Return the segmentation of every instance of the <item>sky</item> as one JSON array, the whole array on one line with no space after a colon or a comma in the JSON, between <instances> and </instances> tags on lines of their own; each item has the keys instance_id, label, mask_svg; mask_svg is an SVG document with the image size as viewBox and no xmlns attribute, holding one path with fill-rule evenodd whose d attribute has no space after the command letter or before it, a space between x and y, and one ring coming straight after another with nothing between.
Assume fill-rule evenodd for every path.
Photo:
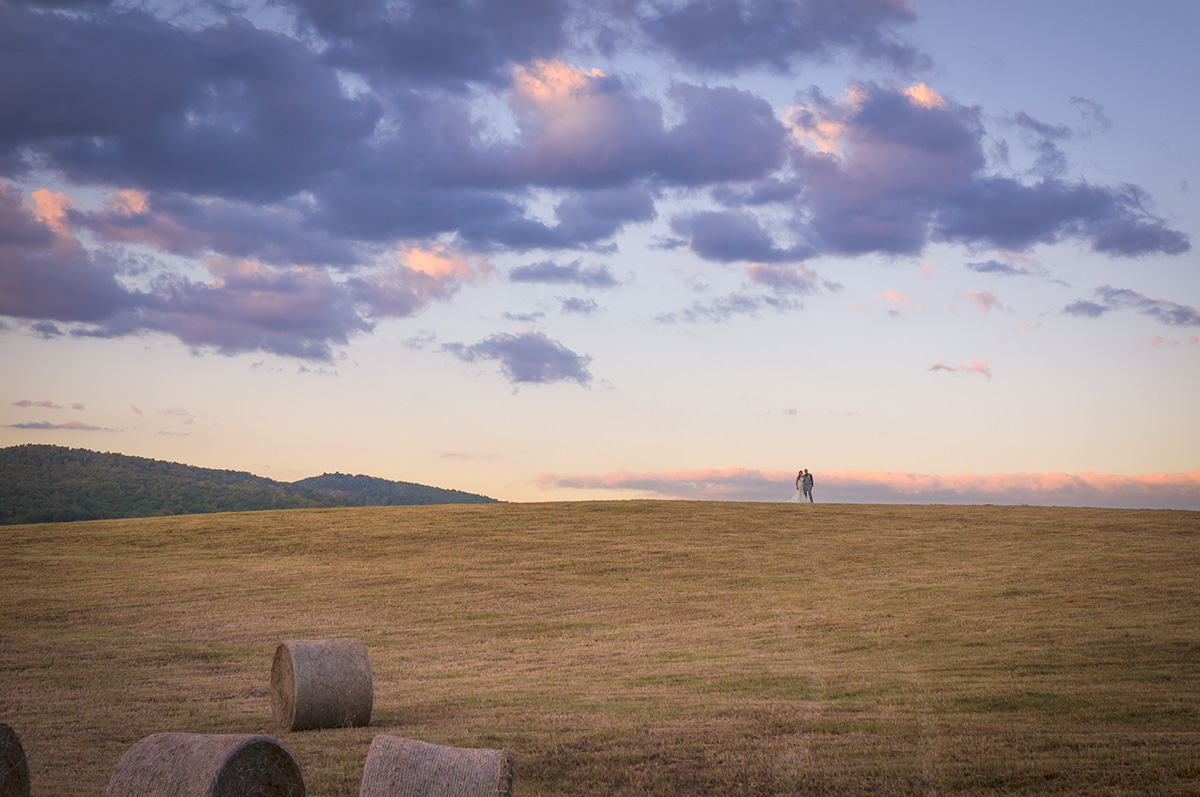
<instances>
[{"instance_id":1,"label":"sky","mask_svg":"<svg viewBox=\"0 0 1200 797\"><path fill-rule=\"evenodd\" d=\"M285 482L336 471L459 489L509 501L657 498L788 501L799 468L814 472L817 502L1035 504L1200 509L1200 270L1200 104L1194 100L1200 3L1097 0L611 0L254 0L0 0L0 446L40 442L250 472Z\"/></svg>"}]
</instances>

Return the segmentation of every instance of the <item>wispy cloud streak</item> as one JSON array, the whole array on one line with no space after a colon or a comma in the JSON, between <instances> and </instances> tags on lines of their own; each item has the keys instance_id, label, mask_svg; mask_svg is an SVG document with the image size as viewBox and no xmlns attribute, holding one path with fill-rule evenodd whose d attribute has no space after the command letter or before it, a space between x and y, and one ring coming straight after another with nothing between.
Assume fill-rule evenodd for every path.
<instances>
[{"instance_id":1,"label":"wispy cloud streak","mask_svg":"<svg viewBox=\"0 0 1200 797\"><path fill-rule=\"evenodd\" d=\"M1193 326L1200 325L1200 313L1195 308L1165 299L1153 299L1137 291L1104 285L1093 291L1093 300L1081 299L1065 307L1063 312L1067 314L1086 317L1098 317L1112 311L1122 309L1130 309L1156 319L1163 323L1174 326Z\"/></svg>"},{"instance_id":2,"label":"wispy cloud streak","mask_svg":"<svg viewBox=\"0 0 1200 797\"><path fill-rule=\"evenodd\" d=\"M930 371L940 371L978 374L984 376L990 381L992 377L992 372L989 361L980 362L977 358L972 358L972 363L969 365L957 364L950 364L944 359L937 362L928 369Z\"/></svg>"}]
</instances>

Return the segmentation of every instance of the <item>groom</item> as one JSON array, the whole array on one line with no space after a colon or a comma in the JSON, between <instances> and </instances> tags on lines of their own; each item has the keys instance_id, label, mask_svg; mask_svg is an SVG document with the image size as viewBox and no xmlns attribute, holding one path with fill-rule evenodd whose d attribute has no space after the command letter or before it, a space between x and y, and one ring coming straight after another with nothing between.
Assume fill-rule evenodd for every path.
<instances>
[{"instance_id":1,"label":"groom","mask_svg":"<svg viewBox=\"0 0 1200 797\"><path fill-rule=\"evenodd\" d=\"M804 496L808 498L811 504L813 502L812 494L813 482L813 475L805 469L797 477L798 484L802 488Z\"/></svg>"}]
</instances>

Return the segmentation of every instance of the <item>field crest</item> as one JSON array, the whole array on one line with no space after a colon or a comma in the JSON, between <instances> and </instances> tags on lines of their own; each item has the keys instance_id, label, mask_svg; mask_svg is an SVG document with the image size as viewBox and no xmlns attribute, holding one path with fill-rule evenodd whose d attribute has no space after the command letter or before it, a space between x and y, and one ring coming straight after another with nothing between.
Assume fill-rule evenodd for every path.
<instances>
[{"instance_id":1,"label":"field crest","mask_svg":"<svg viewBox=\"0 0 1200 797\"><path fill-rule=\"evenodd\" d=\"M0 606L0 720L16 728L29 758L34 794L99 794L126 748L153 732L267 733L292 750L314 795L356 795L370 740L378 732L456 746L507 747L517 756L517 794L1094 793L1184 794L1200 792L1200 587L1200 512L1019 507L816 505L642 501L301 510L4 527L0 570L6 598ZM267 683L272 654L281 639L360 637L371 652L376 708L369 728L287 733L273 727Z\"/></svg>"}]
</instances>

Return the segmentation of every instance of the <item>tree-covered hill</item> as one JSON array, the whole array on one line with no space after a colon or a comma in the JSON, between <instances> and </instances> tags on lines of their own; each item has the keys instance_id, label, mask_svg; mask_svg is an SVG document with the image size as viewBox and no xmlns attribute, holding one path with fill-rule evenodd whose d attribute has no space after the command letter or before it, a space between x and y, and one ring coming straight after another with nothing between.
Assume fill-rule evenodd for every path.
<instances>
[{"instance_id":1,"label":"tree-covered hill","mask_svg":"<svg viewBox=\"0 0 1200 797\"><path fill-rule=\"evenodd\" d=\"M385 506L460 503L489 503L496 499L458 491L368 477L328 474L291 483L279 482L245 472L209 469L145 458L47 445L21 445L0 449L0 524L9 524L141 517L233 511L344 506Z\"/></svg>"},{"instance_id":2,"label":"tree-covered hill","mask_svg":"<svg viewBox=\"0 0 1200 797\"><path fill-rule=\"evenodd\" d=\"M437 488L419 484L393 481L361 475L352 475L337 473L327 473L320 476L307 478L291 483L290 487L326 495L333 498L344 497L356 505L373 506L392 506L492 502L489 498L456 490Z\"/></svg>"}]
</instances>

